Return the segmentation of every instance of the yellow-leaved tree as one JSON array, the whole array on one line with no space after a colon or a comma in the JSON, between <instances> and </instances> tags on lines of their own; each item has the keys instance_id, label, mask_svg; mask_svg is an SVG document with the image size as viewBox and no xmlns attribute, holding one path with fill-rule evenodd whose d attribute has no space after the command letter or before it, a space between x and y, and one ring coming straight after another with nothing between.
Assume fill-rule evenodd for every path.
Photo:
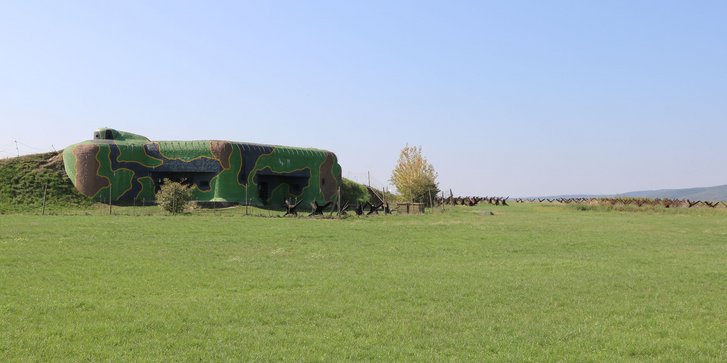
<instances>
[{"instance_id":1,"label":"yellow-leaved tree","mask_svg":"<svg viewBox=\"0 0 727 363\"><path fill-rule=\"evenodd\" d=\"M401 151L398 161L392 173L391 181L396 187L401 196L405 200L430 204L430 194L433 198L439 191L437 183L437 174L433 167L422 154L421 147L410 146L406 145Z\"/></svg>"}]
</instances>

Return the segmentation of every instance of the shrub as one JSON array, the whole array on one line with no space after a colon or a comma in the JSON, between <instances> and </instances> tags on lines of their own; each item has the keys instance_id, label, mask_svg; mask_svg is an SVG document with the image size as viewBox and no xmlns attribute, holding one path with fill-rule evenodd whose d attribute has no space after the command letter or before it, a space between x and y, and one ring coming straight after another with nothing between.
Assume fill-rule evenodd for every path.
<instances>
[{"instance_id":1,"label":"shrub","mask_svg":"<svg viewBox=\"0 0 727 363\"><path fill-rule=\"evenodd\" d=\"M192 192L190 188L180 183L168 179L164 179L159 191L156 194L156 199L159 206L164 210L174 214L183 212L186 207L191 200Z\"/></svg>"}]
</instances>

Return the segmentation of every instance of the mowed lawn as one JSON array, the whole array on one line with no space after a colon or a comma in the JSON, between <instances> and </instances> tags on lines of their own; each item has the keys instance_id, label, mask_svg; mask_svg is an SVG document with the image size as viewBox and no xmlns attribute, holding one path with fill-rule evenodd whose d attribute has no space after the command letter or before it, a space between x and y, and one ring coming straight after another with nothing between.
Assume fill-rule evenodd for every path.
<instances>
[{"instance_id":1,"label":"mowed lawn","mask_svg":"<svg viewBox=\"0 0 727 363\"><path fill-rule=\"evenodd\" d=\"M727 210L685 209L650 212L582 211L570 206L516 204L509 207L455 207L444 213L422 216L382 216L341 220L243 217L240 209L175 216L94 215L44 216L0 215L0 357L2 361L234 361L242 360L307 361L428 361L432 360L591 361L651 360L684 361L727 361Z\"/></svg>"}]
</instances>

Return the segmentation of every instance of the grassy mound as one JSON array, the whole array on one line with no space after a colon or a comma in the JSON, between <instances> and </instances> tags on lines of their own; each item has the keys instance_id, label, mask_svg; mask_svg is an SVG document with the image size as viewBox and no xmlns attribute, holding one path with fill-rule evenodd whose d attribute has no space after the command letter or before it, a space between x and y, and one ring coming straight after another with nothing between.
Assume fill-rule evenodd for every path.
<instances>
[{"instance_id":1,"label":"grassy mound","mask_svg":"<svg viewBox=\"0 0 727 363\"><path fill-rule=\"evenodd\" d=\"M46 204L49 209L88 206L92 204L92 200L76 191L64 170L62 153L58 152L28 155L10 159L0 160L0 208L0 213L40 211L42 207L44 190L46 187Z\"/></svg>"},{"instance_id":2,"label":"grassy mound","mask_svg":"<svg viewBox=\"0 0 727 363\"><path fill-rule=\"evenodd\" d=\"M341 184L341 195L342 200L348 202L352 205L369 201L370 197L366 186L357 183L349 179L343 178L343 182Z\"/></svg>"}]
</instances>

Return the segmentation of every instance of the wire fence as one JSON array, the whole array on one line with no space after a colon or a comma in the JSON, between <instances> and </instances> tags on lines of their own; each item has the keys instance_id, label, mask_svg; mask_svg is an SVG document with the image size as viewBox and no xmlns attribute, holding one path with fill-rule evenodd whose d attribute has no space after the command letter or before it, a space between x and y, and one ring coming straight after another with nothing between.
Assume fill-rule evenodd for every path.
<instances>
[{"instance_id":1,"label":"wire fence","mask_svg":"<svg viewBox=\"0 0 727 363\"><path fill-rule=\"evenodd\" d=\"M35 146L29 144L19 140L14 139L0 145L0 159L5 159L17 157L32 154L51 152L57 151L52 143L49 148L43 148Z\"/></svg>"},{"instance_id":2,"label":"wire fence","mask_svg":"<svg viewBox=\"0 0 727 363\"><path fill-rule=\"evenodd\" d=\"M359 184L369 186L377 190L387 189L388 190L392 189L392 185L387 178L377 174L365 171L358 171L344 170L343 175L344 178L351 180Z\"/></svg>"}]
</instances>

